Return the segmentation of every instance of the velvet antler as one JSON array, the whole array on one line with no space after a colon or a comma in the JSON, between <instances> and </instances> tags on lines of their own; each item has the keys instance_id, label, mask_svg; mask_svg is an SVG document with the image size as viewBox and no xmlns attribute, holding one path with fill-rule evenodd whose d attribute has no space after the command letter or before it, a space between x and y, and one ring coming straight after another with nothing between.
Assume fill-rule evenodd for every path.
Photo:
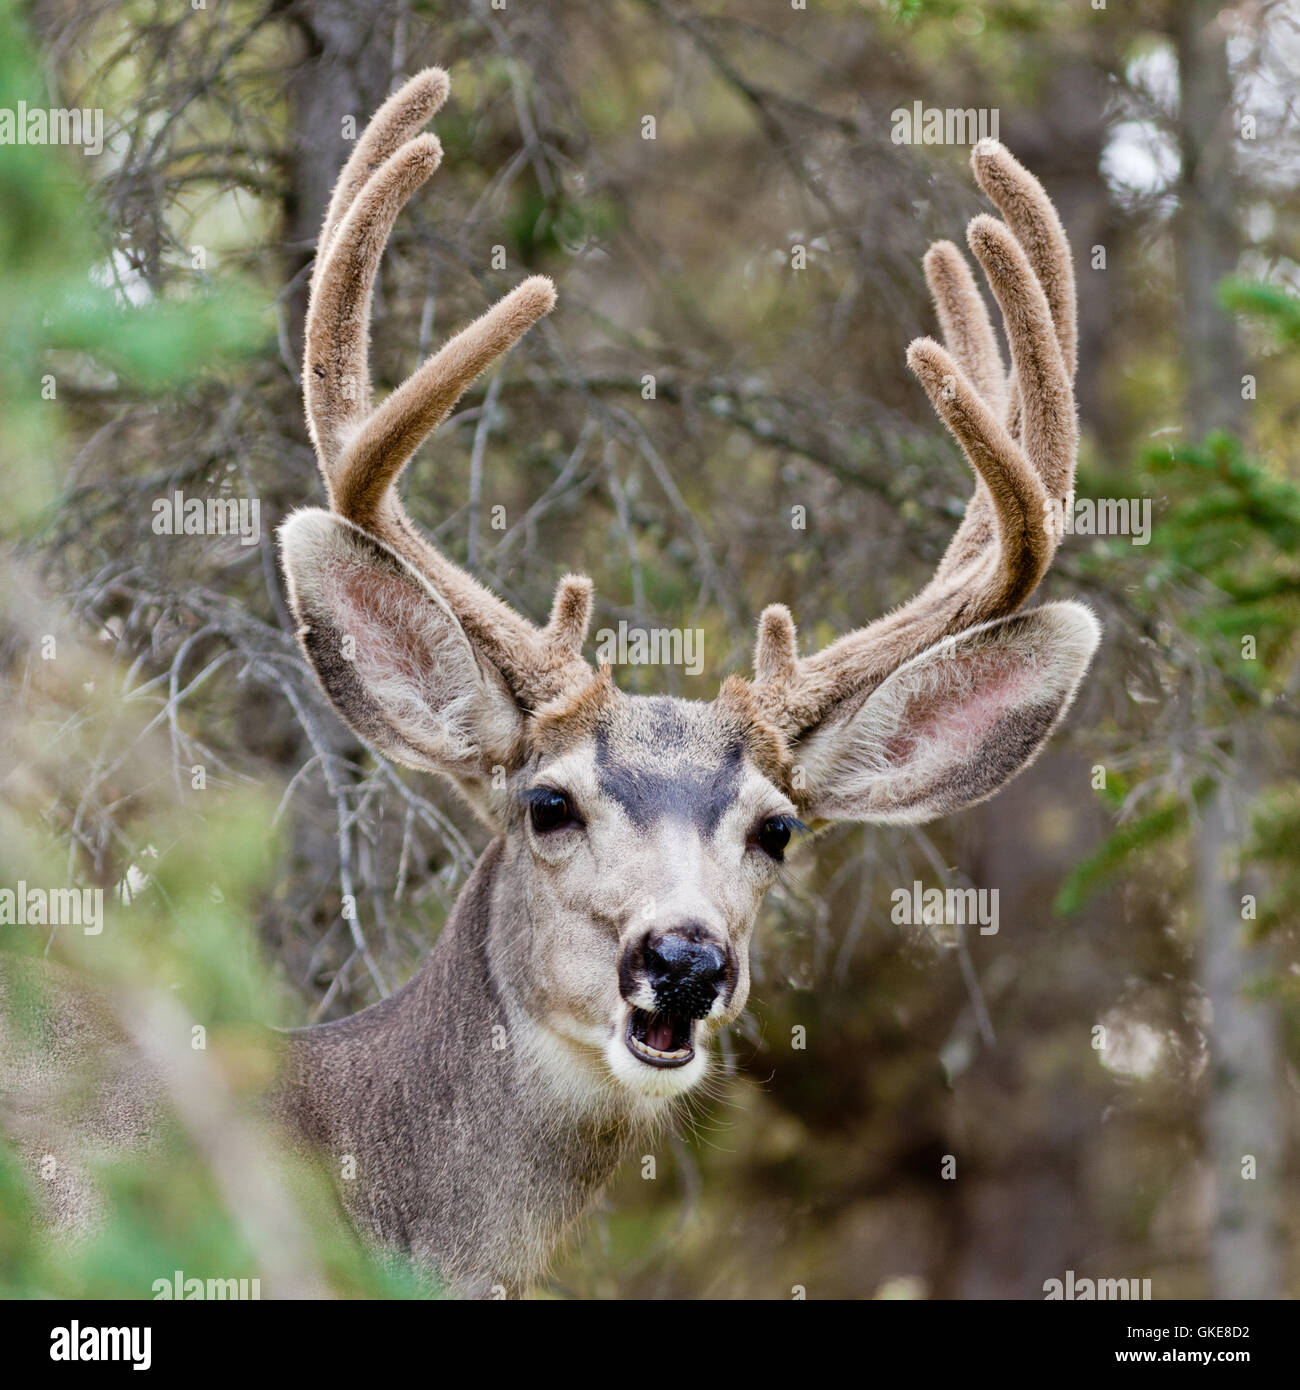
<instances>
[{"instance_id":1,"label":"velvet antler","mask_svg":"<svg viewBox=\"0 0 1300 1390\"><path fill-rule=\"evenodd\" d=\"M339 176L319 240L307 314L304 393L308 424L333 511L387 545L424 576L525 707L534 707L590 679L592 672L580 655L591 608L591 584L585 577L567 576L560 582L547 628L538 629L438 551L413 525L396 493L394 483L422 441L446 418L469 385L554 306L556 294L548 277L530 277L446 343L378 406L373 406L369 373L369 316L374 279L395 218L412 194L439 166L442 150L436 136L418 132L446 100L451 85L445 71L431 67L412 78L378 109Z\"/></svg>"},{"instance_id":2,"label":"velvet antler","mask_svg":"<svg viewBox=\"0 0 1300 1390\"><path fill-rule=\"evenodd\" d=\"M945 345L923 337L910 344L906 359L976 474L976 492L930 583L901 608L803 658L798 657L794 624L786 608L773 604L761 616L755 655L755 699L765 716L790 736L816 726L839 701L869 692L903 663L939 639L1014 611L1030 596L1050 564L1060 536L1050 514L1072 494L1077 443L1073 382L1077 353L1074 276L1070 251L1058 216L1041 185L997 141L981 140L971 155L976 179L1006 220L980 214L970 222L966 236L1001 310L1011 351L1012 375L1005 375L991 323L967 263L952 242L936 242L925 256L926 276L936 305Z\"/></svg>"}]
</instances>

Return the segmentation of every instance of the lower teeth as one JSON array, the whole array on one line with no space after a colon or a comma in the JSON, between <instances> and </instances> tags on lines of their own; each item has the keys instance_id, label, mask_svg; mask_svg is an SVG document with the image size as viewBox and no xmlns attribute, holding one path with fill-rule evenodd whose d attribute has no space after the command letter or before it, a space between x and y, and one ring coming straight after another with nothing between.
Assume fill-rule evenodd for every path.
<instances>
[{"instance_id":1,"label":"lower teeth","mask_svg":"<svg viewBox=\"0 0 1300 1390\"><path fill-rule=\"evenodd\" d=\"M658 1049L633 1034L630 1039L637 1051L647 1056L665 1060L678 1060L689 1057L692 1050L689 1044L669 1050Z\"/></svg>"}]
</instances>

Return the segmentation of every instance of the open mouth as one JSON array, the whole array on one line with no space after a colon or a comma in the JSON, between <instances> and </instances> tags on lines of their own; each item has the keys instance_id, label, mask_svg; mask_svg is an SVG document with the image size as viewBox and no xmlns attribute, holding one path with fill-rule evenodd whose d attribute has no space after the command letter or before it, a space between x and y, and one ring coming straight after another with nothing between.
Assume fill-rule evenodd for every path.
<instances>
[{"instance_id":1,"label":"open mouth","mask_svg":"<svg viewBox=\"0 0 1300 1390\"><path fill-rule=\"evenodd\" d=\"M664 1068L680 1067L690 1062L695 1054L693 1042L694 1021L689 1018L662 1012L651 1013L632 1006L630 1011L625 1036L627 1048L637 1059L649 1065Z\"/></svg>"}]
</instances>

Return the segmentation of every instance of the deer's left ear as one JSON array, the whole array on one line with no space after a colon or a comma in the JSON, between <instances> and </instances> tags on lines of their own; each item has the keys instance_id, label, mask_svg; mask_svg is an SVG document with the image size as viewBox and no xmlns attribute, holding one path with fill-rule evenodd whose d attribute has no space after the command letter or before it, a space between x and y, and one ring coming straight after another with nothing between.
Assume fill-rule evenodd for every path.
<instances>
[{"instance_id":1,"label":"deer's left ear","mask_svg":"<svg viewBox=\"0 0 1300 1390\"><path fill-rule=\"evenodd\" d=\"M815 818L920 823L984 800L1032 761L1070 704L1100 639L1100 625L1084 606L1064 601L984 624L935 644L898 668L863 701L832 715L797 745L794 758L808 811Z\"/></svg>"}]
</instances>

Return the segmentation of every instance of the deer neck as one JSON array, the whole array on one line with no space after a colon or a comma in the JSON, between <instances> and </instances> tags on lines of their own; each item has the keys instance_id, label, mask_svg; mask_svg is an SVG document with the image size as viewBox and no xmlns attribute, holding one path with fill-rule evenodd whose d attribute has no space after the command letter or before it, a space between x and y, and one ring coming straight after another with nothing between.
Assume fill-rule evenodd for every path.
<instances>
[{"instance_id":1,"label":"deer neck","mask_svg":"<svg viewBox=\"0 0 1300 1390\"><path fill-rule=\"evenodd\" d=\"M496 839L481 857L430 957L406 986L375 1006L347 1019L289 1033L288 1081L280 1108L328 1159L350 1217L376 1245L405 1251L461 1293L487 1295L499 1286L515 1292L541 1272L560 1237L584 1213L642 1125L636 1112L612 1102L609 1089L588 1094L566 1077L565 1059L519 1004L499 955L501 938L529 929L526 914L503 874L504 842Z\"/></svg>"}]
</instances>

